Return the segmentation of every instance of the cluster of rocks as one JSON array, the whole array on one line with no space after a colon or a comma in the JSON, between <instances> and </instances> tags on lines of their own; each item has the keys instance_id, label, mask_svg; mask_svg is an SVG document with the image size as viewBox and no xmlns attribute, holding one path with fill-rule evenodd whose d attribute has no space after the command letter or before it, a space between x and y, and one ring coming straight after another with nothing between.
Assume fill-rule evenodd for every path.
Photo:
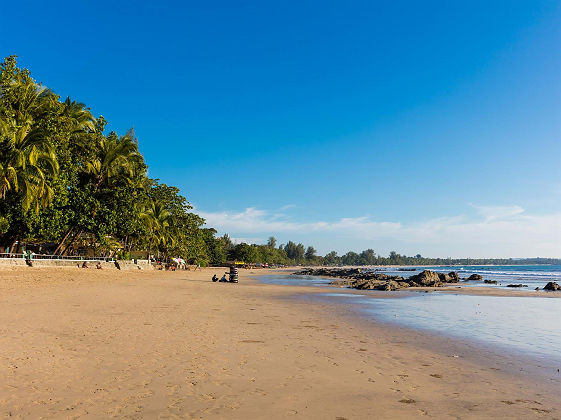
<instances>
[{"instance_id":1,"label":"cluster of rocks","mask_svg":"<svg viewBox=\"0 0 561 420\"><path fill-rule=\"evenodd\" d=\"M544 288L542 289L549 291L557 291L561 290L561 286L560 286L555 282L548 282Z\"/></svg>"},{"instance_id":2,"label":"cluster of rocks","mask_svg":"<svg viewBox=\"0 0 561 420\"><path fill-rule=\"evenodd\" d=\"M322 276L331 277L338 277L331 284L335 286L345 286L361 290L380 290L391 291L411 287L441 287L447 284L453 283L457 283L461 280L456 272L444 273L438 273L433 271L427 270L406 279L398 275L391 275L369 271L364 271L359 268L339 268L335 269L320 268L316 269L306 269L293 274L302 275Z\"/></svg>"},{"instance_id":3,"label":"cluster of rocks","mask_svg":"<svg viewBox=\"0 0 561 420\"><path fill-rule=\"evenodd\" d=\"M330 283L332 286L348 287L361 290L379 290L390 291L413 287L441 287L450 284L459 283L460 280L469 281L483 281L487 284L497 284L497 280L484 280L480 274L473 274L466 278L460 278L457 272L443 273L439 273L429 270L422 271L421 273L405 278L399 275L390 275L379 272L381 269L371 270L366 270L359 268L308 268L292 274L299 275L306 275L315 276L332 277L338 278ZM561 286L554 282L550 282L542 289L548 291L561 291ZM512 288L521 288L528 286L524 284L508 284L507 287ZM415 269L401 268L397 271L410 271Z\"/></svg>"}]
</instances>

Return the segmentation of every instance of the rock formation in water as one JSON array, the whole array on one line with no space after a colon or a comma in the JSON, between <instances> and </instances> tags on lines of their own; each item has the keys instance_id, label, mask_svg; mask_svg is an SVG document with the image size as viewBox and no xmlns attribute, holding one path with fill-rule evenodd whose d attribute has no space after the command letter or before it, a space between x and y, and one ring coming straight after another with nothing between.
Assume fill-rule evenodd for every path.
<instances>
[{"instance_id":1,"label":"rock formation in water","mask_svg":"<svg viewBox=\"0 0 561 420\"><path fill-rule=\"evenodd\" d=\"M555 282L549 282L544 286L543 290L552 291L556 291L561 290L561 287Z\"/></svg>"},{"instance_id":2,"label":"rock formation in water","mask_svg":"<svg viewBox=\"0 0 561 420\"><path fill-rule=\"evenodd\" d=\"M458 283L460 279L456 272L444 273L439 273L428 270L422 272L405 279L401 276L395 275L396 276L370 271L365 271L359 268L338 268L332 269L322 268L314 269L310 268L294 273L296 275L306 275L330 277L335 277L339 280L334 280L331 285L343 287L345 286L361 290L378 290L391 291L411 287L441 287L447 284L454 283Z\"/></svg>"}]
</instances>

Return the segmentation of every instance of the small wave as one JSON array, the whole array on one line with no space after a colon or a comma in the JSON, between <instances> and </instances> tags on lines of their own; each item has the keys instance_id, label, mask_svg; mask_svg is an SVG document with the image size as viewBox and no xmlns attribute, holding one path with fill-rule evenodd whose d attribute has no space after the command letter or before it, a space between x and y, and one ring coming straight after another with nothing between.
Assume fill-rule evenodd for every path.
<instances>
[{"instance_id":1,"label":"small wave","mask_svg":"<svg viewBox=\"0 0 561 420\"><path fill-rule=\"evenodd\" d=\"M467 268L465 269L456 269L455 271L465 271L469 273L484 275L498 275L503 276L534 277L561 277L561 271L507 271L485 270L471 269ZM440 272L445 272L450 270L450 268L442 269L444 268L433 268L433 270Z\"/></svg>"}]
</instances>

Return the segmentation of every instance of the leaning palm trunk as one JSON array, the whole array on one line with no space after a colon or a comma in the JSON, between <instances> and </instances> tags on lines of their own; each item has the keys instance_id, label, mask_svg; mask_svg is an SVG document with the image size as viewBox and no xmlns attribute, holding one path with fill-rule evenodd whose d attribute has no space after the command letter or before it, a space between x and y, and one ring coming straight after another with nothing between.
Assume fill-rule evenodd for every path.
<instances>
[{"instance_id":1,"label":"leaning palm trunk","mask_svg":"<svg viewBox=\"0 0 561 420\"><path fill-rule=\"evenodd\" d=\"M15 247L18 242L17 238L15 238L12 243L9 249L9 256L15 255L17 253L13 251Z\"/></svg>"},{"instance_id":2,"label":"leaning palm trunk","mask_svg":"<svg viewBox=\"0 0 561 420\"><path fill-rule=\"evenodd\" d=\"M83 231L81 230L76 233L68 244L65 248L61 253L61 255L65 255L66 253L69 249L80 236L82 235Z\"/></svg>"},{"instance_id":3,"label":"leaning palm trunk","mask_svg":"<svg viewBox=\"0 0 561 420\"><path fill-rule=\"evenodd\" d=\"M61 241L59 243L57 247L53 253L53 255L57 255L57 254L61 249L65 242L73 231L74 228L72 227L68 229L68 230Z\"/></svg>"}]
</instances>

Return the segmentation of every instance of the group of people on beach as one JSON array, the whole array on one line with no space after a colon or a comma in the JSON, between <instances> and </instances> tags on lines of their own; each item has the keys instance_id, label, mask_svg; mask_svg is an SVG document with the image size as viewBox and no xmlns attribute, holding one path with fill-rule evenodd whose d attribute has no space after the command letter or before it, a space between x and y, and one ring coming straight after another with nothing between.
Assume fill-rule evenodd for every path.
<instances>
[{"instance_id":1,"label":"group of people on beach","mask_svg":"<svg viewBox=\"0 0 561 420\"><path fill-rule=\"evenodd\" d=\"M229 272L225 272L221 278L219 279L217 275L215 274L213 275L212 280L214 282L221 282L238 283L238 269L235 267L231 267ZM229 279L226 278L227 273L229 275Z\"/></svg>"},{"instance_id":2,"label":"group of people on beach","mask_svg":"<svg viewBox=\"0 0 561 420\"><path fill-rule=\"evenodd\" d=\"M81 268L85 268L88 269L89 267L89 266L87 262L88 261L84 261L81 267ZM96 265L96 269L101 269L103 268L101 263L99 260Z\"/></svg>"},{"instance_id":3,"label":"group of people on beach","mask_svg":"<svg viewBox=\"0 0 561 420\"><path fill-rule=\"evenodd\" d=\"M219 279L215 273L212 278L212 281L215 282L228 282L227 277L226 279L226 274L225 274Z\"/></svg>"}]
</instances>

